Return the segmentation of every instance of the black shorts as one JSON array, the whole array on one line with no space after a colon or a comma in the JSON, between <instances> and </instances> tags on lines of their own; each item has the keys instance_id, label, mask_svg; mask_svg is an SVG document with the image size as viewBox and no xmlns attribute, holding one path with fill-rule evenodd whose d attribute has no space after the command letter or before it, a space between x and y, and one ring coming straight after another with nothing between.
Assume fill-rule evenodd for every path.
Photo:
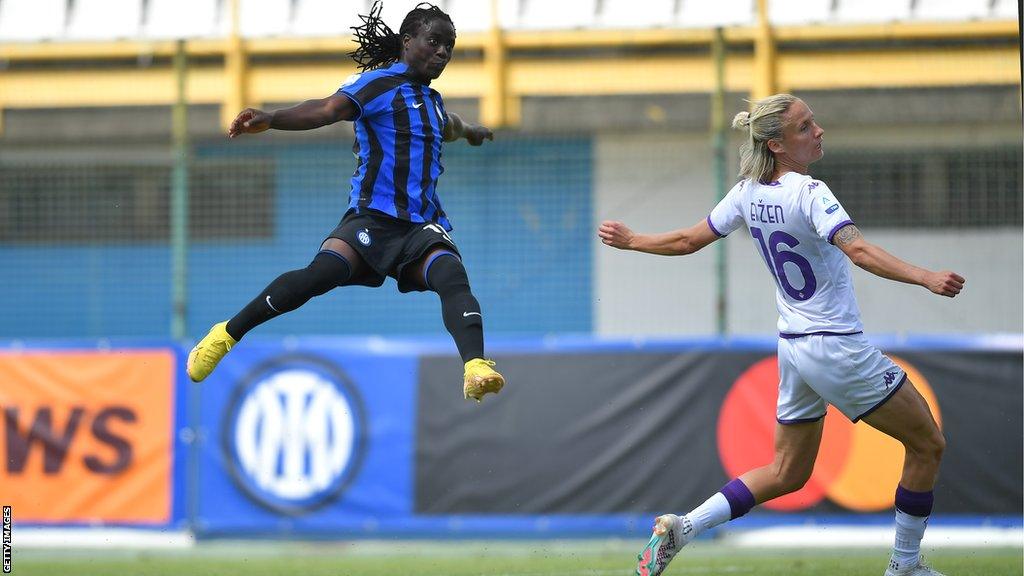
<instances>
[{"instance_id":1,"label":"black shorts","mask_svg":"<svg viewBox=\"0 0 1024 576\"><path fill-rule=\"evenodd\" d=\"M400 292L425 291L420 280L403 277L403 271L407 265L417 262L433 247L438 245L460 256L456 246L442 226L435 223L419 223L403 220L375 211L366 211L357 214L354 210L349 210L328 237L342 240L351 246L362 258L369 268L357 278L352 279L351 283L373 287L380 287L388 276L396 278Z\"/></svg>"}]
</instances>

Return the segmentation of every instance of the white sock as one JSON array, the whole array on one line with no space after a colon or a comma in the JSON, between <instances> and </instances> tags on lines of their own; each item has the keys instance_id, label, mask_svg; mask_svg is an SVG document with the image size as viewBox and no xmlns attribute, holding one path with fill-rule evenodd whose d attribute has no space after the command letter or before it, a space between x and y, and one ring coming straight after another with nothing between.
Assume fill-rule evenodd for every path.
<instances>
[{"instance_id":1,"label":"white sock","mask_svg":"<svg viewBox=\"0 0 1024 576\"><path fill-rule=\"evenodd\" d=\"M713 495L702 504L685 516L689 519L693 526L695 536L706 530L727 522L731 517L731 507L725 496L720 492Z\"/></svg>"},{"instance_id":2,"label":"white sock","mask_svg":"<svg viewBox=\"0 0 1024 576\"><path fill-rule=\"evenodd\" d=\"M894 548L892 559L897 565L901 569L918 565L920 561L920 544L927 526L928 517L913 516L896 509L896 532Z\"/></svg>"}]
</instances>

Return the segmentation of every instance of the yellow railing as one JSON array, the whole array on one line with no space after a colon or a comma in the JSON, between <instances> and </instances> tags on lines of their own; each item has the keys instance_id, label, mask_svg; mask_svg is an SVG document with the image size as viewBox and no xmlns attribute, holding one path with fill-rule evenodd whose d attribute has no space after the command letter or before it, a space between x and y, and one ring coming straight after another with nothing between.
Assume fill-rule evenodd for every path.
<instances>
[{"instance_id":1,"label":"yellow railing","mask_svg":"<svg viewBox=\"0 0 1024 576\"><path fill-rule=\"evenodd\" d=\"M755 26L725 29L724 36L728 51L725 79L726 90L749 92L755 97L776 91L1020 84L1018 29L1015 21L770 27L763 13ZM714 78L710 49L714 30L670 29L630 30L514 31L493 28L490 32L459 35L457 56L436 86L447 97L480 98L482 121L493 126L516 125L519 120L519 101L525 96L711 92ZM0 112L5 108L149 105L170 105L174 98L173 41L119 41L115 42L0 44L0 99ZM190 103L220 104L225 123L243 106L272 102L289 102L330 95L355 68L345 55L355 47L348 37L312 39L307 38L245 39L232 35L224 39L199 39L186 41L186 52L193 60L186 85ZM607 56L608 47L651 48L676 47L681 50ZM288 57L288 63L274 62L274 56ZM70 65L54 71L54 61ZM336 61L325 61L323 55L337 55Z\"/></svg>"}]
</instances>

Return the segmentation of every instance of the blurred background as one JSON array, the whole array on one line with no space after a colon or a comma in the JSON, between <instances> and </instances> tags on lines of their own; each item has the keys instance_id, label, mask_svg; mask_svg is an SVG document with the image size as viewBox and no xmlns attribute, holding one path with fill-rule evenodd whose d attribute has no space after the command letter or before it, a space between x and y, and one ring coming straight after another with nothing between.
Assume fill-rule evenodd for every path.
<instances>
[{"instance_id":1,"label":"blurred background","mask_svg":"<svg viewBox=\"0 0 1024 576\"><path fill-rule=\"evenodd\" d=\"M828 183L868 238L921 266L957 270L971 281L970 289L952 303L858 274L856 288L867 328L874 333L981 333L1021 331L1021 111L1016 3L1008 0L776 1L581 0L497 2L494 22L489 0L440 0L459 32L454 61L435 85L453 111L499 131L492 146L447 146L441 194L493 334L695 335L771 333L776 315L770 282L749 243L735 240L680 262L604 249L595 237L600 219L621 219L642 232L691 226L737 181L739 132L721 131L721 149L714 147L716 109L726 124L752 99L787 90L807 100L825 130L826 155L812 173ZM0 337L202 336L212 323L230 316L281 271L304 266L345 210L353 160L350 122L301 133L273 132L228 142L224 126L246 105L273 109L332 94L354 70L348 31L370 7L361 0L237 0L209 0L4 0L0 9L1 72L2 268L23 272L6 286ZM434 334L441 328L433 296L355 289L326 298L259 329L259 334ZM385 2L384 20L396 30L414 1ZM185 39L179 64L175 37Z\"/></svg>"},{"instance_id":2,"label":"blurred background","mask_svg":"<svg viewBox=\"0 0 1024 576\"><path fill-rule=\"evenodd\" d=\"M8 468L0 473L0 498L15 499L15 520L27 526L102 525L182 528L190 533L298 535L463 534L473 526L502 535L545 534L556 525L573 534L643 535L649 511L687 510L770 450L774 397L775 291L745 231L683 260L621 252L602 246L594 232L601 219L618 219L645 233L686 227L703 218L737 180L739 135L727 126L751 100L786 91L805 99L825 132L825 156L810 172L828 184L868 239L920 267L955 270L968 278L967 290L953 301L855 271L855 286L868 335L903 363L941 415L948 434L987 446L949 455L946 512L968 523L1008 524L1020 545L1024 236L1019 7L1011 0L435 0L454 22L459 37L452 63L435 83L450 110L495 130L495 139L478 148L448 143L439 191L485 315L490 348L511 386L479 407L459 404L459 367L432 293L399 295L391 280L381 289L340 289L256 330L202 387L189 384L182 371L184 354L212 323L229 318L280 272L305 266L345 210L354 160L349 122L306 132L273 131L228 141L225 126L245 106L271 110L331 95L352 72L350 30L371 7L366 0L0 0L0 257L4 310L0 317L0 399L7 409ZM836 417L842 458L811 495L768 513L763 525L807 520L796 513L888 522L901 451ZM339 400L318 433L280 423L279 444L269 445L271 415L287 414L287 393L246 413L247 399L283 373L289 379L314 374ZM385 0L383 18L395 31L416 1ZM667 481L684 458L704 471L682 488ZM290 470L285 454L299 444L298 461ZM876 494L876 469L891 470Z\"/></svg>"}]
</instances>

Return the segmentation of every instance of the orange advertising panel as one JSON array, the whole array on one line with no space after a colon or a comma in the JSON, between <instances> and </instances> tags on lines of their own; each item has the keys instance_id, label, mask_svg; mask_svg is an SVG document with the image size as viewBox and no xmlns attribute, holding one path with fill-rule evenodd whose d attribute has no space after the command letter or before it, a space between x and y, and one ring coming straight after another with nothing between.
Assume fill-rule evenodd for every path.
<instances>
[{"instance_id":1,"label":"orange advertising panel","mask_svg":"<svg viewBox=\"0 0 1024 576\"><path fill-rule=\"evenodd\" d=\"M898 441L873 428L863 421L854 424L830 405L826 414L820 450L811 477L802 489L764 503L765 508L781 511L803 510L827 499L849 510L860 512L875 512L891 509L894 503L894 488L899 482L903 468L904 448ZM753 364L735 381L722 406L718 426L718 442L720 457L727 474L736 476L772 460L774 453L775 408L778 395L778 359L773 356ZM908 380L926 400L937 423L942 426L942 418L938 401L927 379L910 363L896 356L889 357L907 373Z\"/></svg>"},{"instance_id":2,"label":"orange advertising panel","mask_svg":"<svg viewBox=\"0 0 1024 576\"><path fill-rule=\"evenodd\" d=\"M17 519L23 522L77 522L164 523L171 519L174 368L174 353L169 350L67 351L26 351L0 353L0 450L5 454L0 469L0 502L12 506Z\"/></svg>"}]
</instances>

